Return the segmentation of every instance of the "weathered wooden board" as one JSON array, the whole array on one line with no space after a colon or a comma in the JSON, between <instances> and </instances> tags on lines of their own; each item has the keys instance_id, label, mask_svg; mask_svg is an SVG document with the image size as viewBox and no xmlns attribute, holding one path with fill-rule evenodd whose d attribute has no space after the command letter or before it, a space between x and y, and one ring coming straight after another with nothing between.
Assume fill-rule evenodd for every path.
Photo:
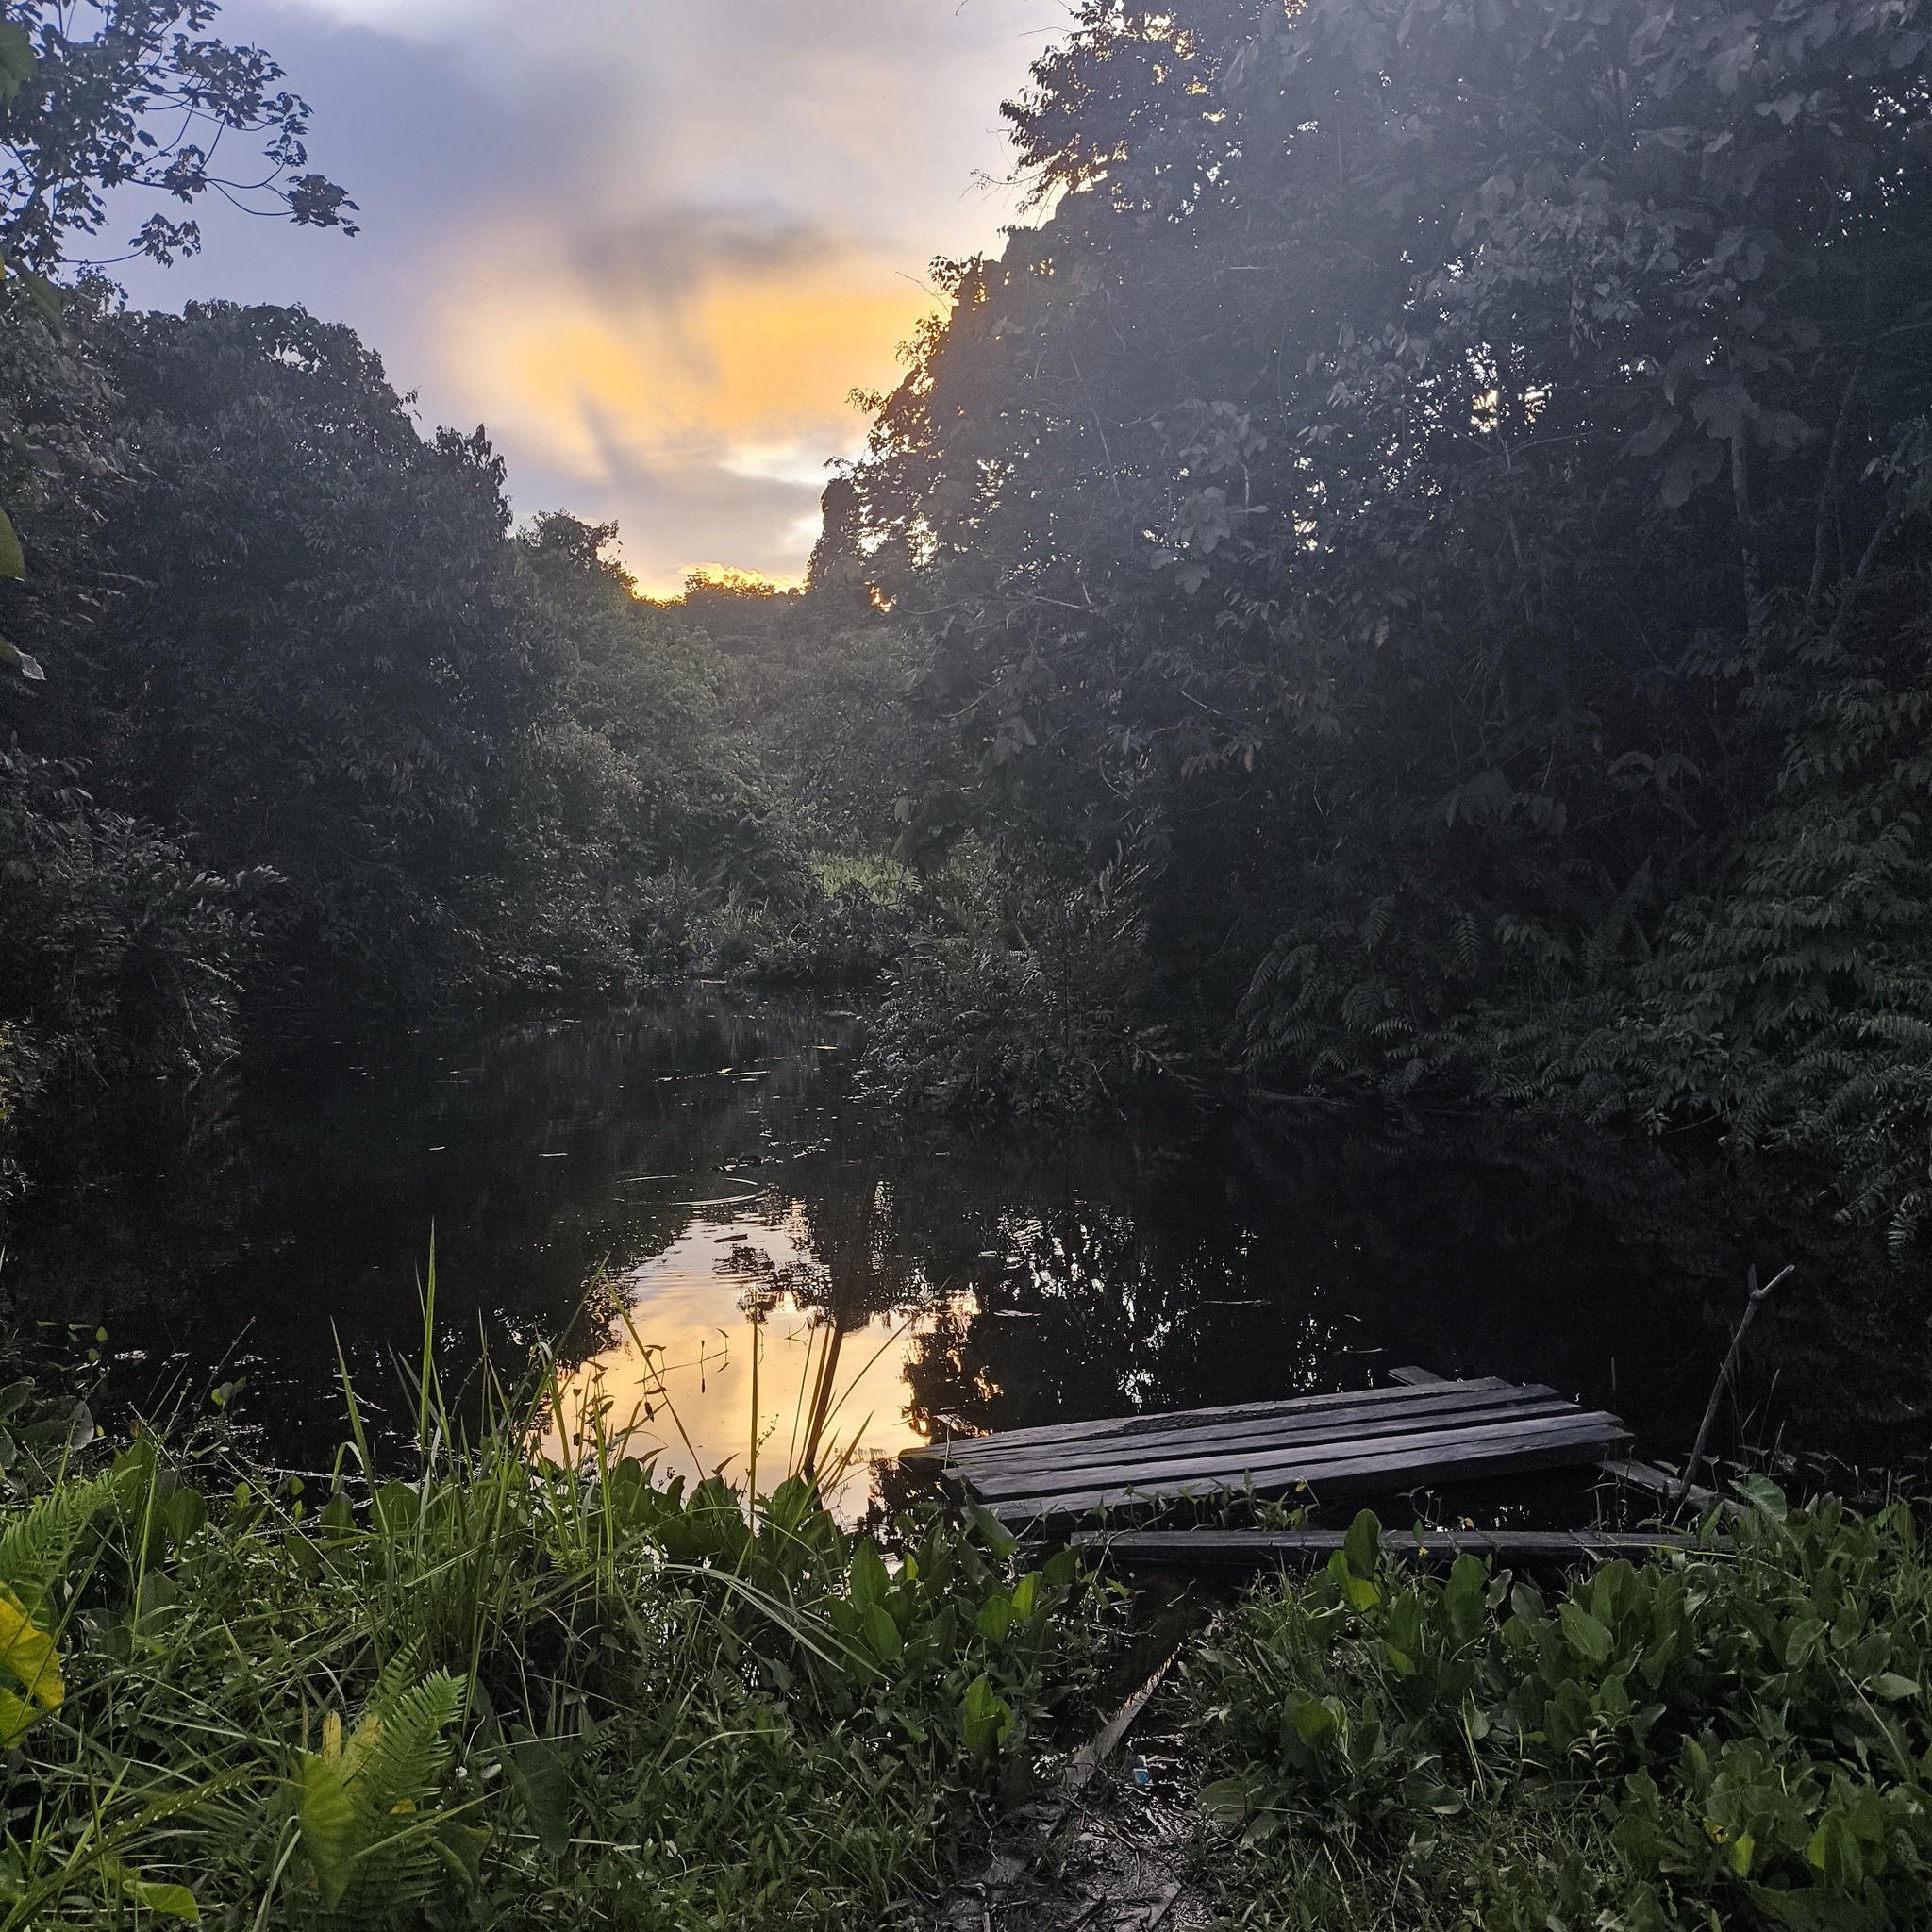
<instances>
[{"instance_id":1,"label":"weathered wooden board","mask_svg":"<svg viewBox=\"0 0 1932 1932\"><path fill-rule=\"evenodd\" d=\"M1622 1430L1615 1419L1570 1408L1546 1415L1444 1418L1438 1426L1425 1425L1392 1433L1306 1442L1298 1440L1190 1443L1167 1458L1100 1466L1102 1473L1115 1475L1108 1486L1121 1489L1142 1479L1170 1489L1202 1479L1214 1488L1240 1487L1245 1475L1264 1470L1291 1471L1290 1480L1316 1484L1320 1473L1337 1465L1374 1462L1404 1467L1471 1444L1570 1441L1584 1433L1591 1440L1616 1441ZM1030 1464L1009 1471L1000 1462L977 1465L968 1478L982 1499L1026 1493L1051 1494L1092 1486L1093 1466L1082 1463L1057 1470Z\"/></svg>"},{"instance_id":2,"label":"weathered wooden board","mask_svg":"<svg viewBox=\"0 0 1932 1932\"><path fill-rule=\"evenodd\" d=\"M1066 1490L1031 1488L1016 1492L989 1489L986 1477L974 1474L969 1487L1002 1521L1026 1522L1252 1488L1260 1496L1282 1496L1307 1487L1311 1502L1325 1504L1360 1496L1397 1493L1430 1484L1481 1479L1540 1469L1590 1464L1629 1444L1630 1437L1615 1418L1591 1412L1549 1421L1439 1432L1335 1453L1317 1461L1304 1452L1212 1466L1194 1459L1183 1468L1140 1472L1129 1481Z\"/></svg>"},{"instance_id":3,"label":"weathered wooden board","mask_svg":"<svg viewBox=\"0 0 1932 1932\"><path fill-rule=\"evenodd\" d=\"M1631 1437L1616 1416L1583 1409L1541 1385L1515 1386L1491 1377L1454 1383L1405 1369L1396 1387L1151 1416L1141 1415L1035 1427L938 1444L911 1453L915 1459L939 1464L962 1491L1009 1522L1074 1518L1100 1509L1252 1489L1263 1496L1307 1491L1319 1503L1544 1468L1589 1465L1627 1451Z\"/></svg>"},{"instance_id":4,"label":"weathered wooden board","mask_svg":"<svg viewBox=\"0 0 1932 1932\"><path fill-rule=\"evenodd\" d=\"M1576 1406L1553 1395L1519 1400L1509 1391L1490 1391L1473 1398L1338 1412L1316 1419L1279 1417L1125 1439L1088 1439L1060 1447L1034 1442L1006 1454L949 1457L976 1483L983 1473L1010 1483L1014 1477L1039 1475L1049 1478L1044 1487L1068 1487L1057 1479L1091 1469L1128 1472L1207 1457L1220 1462L1263 1453L1279 1454L1305 1447L1312 1456L1336 1447L1351 1448L1385 1440L1489 1424L1554 1419L1577 1414Z\"/></svg>"},{"instance_id":5,"label":"weathered wooden board","mask_svg":"<svg viewBox=\"0 0 1932 1932\"><path fill-rule=\"evenodd\" d=\"M1281 1568L1320 1564L1343 1546L1343 1532L1324 1530L1265 1531L1185 1530L1107 1533L1083 1531L1074 1541L1104 1552L1109 1561L1127 1566ZM1557 1565L1697 1546L1695 1538L1658 1532L1613 1532L1591 1530L1433 1530L1383 1533L1382 1545L1389 1556L1427 1566L1446 1565L1461 1554L1473 1554L1517 1565ZM1727 1548L1727 1540L1718 1538L1707 1547Z\"/></svg>"},{"instance_id":6,"label":"weathered wooden board","mask_svg":"<svg viewBox=\"0 0 1932 1932\"><path fill-rule=\"evenodd\" d=\"M1180 1411L1099 1419L1069 1424L1036 1425L985 1436L960 1438L909 1452L916 1457L945 1457L962 1459L974 1455L999 1453L1032 1442L1065 1444L1098 1437L1127 1438L1277 1416L1316 1416L1333 1409L1398 1407L1420 1401L1448 1386L1464 1392L1497 1391L1541 1395L1551 1392L1537 1385L1515 1386L1495 1378L1482 1378L1427 1388L1393 1387Z\"/></svg>"}]
</instances>

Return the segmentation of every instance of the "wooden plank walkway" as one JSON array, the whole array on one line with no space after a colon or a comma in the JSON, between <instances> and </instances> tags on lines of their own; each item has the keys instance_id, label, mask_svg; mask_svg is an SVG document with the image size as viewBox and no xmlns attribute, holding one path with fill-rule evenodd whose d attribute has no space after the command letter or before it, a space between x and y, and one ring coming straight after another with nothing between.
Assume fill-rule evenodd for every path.
<instances>
[{"instance_id":1,"label":"wooden plank walkway","mask_svg":"<svg viewBox=\"0 0 1932 1932\"><path fill-rule=\"evenodd\" d=\"M1100 1510L1244 1490L1277 1497L1307 1490L1316 1504L1542 1469L1595 1465L1628 1449L1632 1439L1619 1417L1584 1409L1547 1388L1486 1379L1427 1382L1274 1402L1041 1426L955 1441L910 1452L910 1460L938 1463L964 1493L1008 1523L1076 1518Z\"/></svg>"},{"instance_id":2,"label":"wooden plank walkway","mask_svg":"<svg viewBox=\"0 0 1932 1932\"><path fill-rule=\"evenodd\" d=\"M1661 1531L1429 1529L1422 1531L1384 1531L1381 1541L1386 1554L1427 1567L1443 1567L1464 1553L1489 1557L1507 1565L1561 1567L1617 1556L1642 1557L1662 1549L1697 1547L1695 1537ZM1111 1533L1090 1531L1074 1536L1075 1546L1091 1547L1118 1565L1257 1569L1319 1565L1343 1546L1343 1531L1179 1530ZM1728 1539L1717 1538L1707 1548L1728 1548Z\"/></svg>"}]
</instances>

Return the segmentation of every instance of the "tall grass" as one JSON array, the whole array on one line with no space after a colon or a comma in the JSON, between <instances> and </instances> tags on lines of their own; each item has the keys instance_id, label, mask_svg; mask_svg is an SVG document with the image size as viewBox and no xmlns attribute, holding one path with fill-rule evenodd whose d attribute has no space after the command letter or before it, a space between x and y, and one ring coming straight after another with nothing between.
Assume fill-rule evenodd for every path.
<instances>
[{"instance_id":1,"label":"tall grass","mask_svg":"<svg viewBox=\"0 0 1932 1932\"><path fill-rule=\"evenodd\" d=\"M240 1928L595 1925L677 1928L891 1924L932 1890L1002 1784L1024 1778L1031 1732L1090 1669L1092 1633L1071 1557L1023 1574L1011 1539L990 1520L909 1528L895 1561L839 1526L806 1476L790 1474L758 1503L715 1477L690 1489L628 1457L594 1406L560 1435L581 1446L561 1460L540 1454L559 1391L554 1371L514 1399L492 1384L474 1434L451 1414L427 1346L414 1372L418 1433L408 1476L383 1474L345 1376L349 1439L326 1492L235 1466L148 1430L61 1457L32 1495L0 1506L1 1932L51 1924L126 1928L189 1920Z\"/></svg>"}]
</instances>

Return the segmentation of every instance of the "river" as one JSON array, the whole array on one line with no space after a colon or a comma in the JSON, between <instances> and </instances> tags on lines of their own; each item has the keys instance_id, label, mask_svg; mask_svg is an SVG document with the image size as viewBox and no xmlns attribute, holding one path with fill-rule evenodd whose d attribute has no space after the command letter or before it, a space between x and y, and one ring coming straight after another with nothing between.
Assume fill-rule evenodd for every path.
<instances>
[{"instance_id":1,"label":"river","mask_svg":"<svg viewBox=\"0 0 1932 1932\"><path fill-rule=\"evenodd\" d=\"M540 1342L557 1349L565 1427L591 1409L667 1471L743 1474L756 1452L762 1488L796 1460L814 1386L827 1390L825 1440L852 1457L841 1501L863 1502L868 1460L937 1434L1365 1386L1393 1364L1540 1381L1626 1416L1649 1454L1679 1454L1694 1428L1752 1265L1800 1269L1755 1331L1724 1438L1893 1462L1923 1451L1932 1371L1925 1268L1849 1235L1791 1178L1746 1189L1707 1146L1666 1147L1452 1114L1419 1122L1332 1111L1226 1120L1175 1106L1072 1130L974 1130L885 1114L856 1092L857 1021L834 1007L746 1004L707 989L673 1005L585 1018L328 1041L189 1091L168 1086L47 1112L17 1150L27 1182L8 1208L0 1287L14 1319L103 1328L119 1406L167 1414L239 1379L233 1411L262 1455L291 1468L325 1469L345 1433L339 1360L382 1435L408 1435L424 1287L434 1244L436 1356L458 1413L476 1414L482 1358L513 1386Z\"/></svg>"}]
</instances>

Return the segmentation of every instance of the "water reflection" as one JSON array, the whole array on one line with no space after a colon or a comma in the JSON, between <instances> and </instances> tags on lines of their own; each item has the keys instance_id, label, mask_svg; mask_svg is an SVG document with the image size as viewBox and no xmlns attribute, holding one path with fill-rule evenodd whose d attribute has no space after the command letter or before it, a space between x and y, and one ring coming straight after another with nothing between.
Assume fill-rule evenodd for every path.
<instances>
[{"instance_id":1,"label":"water reflection","mask_svg":"<svg viewBox=\"0 0 1932 1932\"><path fill-rule=\"evenodd\" d=\"M816 1476L835 1507L856 1517L869 1501L872 1465L922 1441L907 1403L906 1369L941 1303L927 1284L902 1274L888 1295L864 1290L882 1285L877 1270L856 1275L835 1268L814 1240L806 1203L773 1204L760 1217L697 1222L661 1251L608 1282L617 1341L584 1360L559 1386L544 1438L544 1450L559 1459L594 1453L599 1438L691 1482L715 1473L767 1492L791 1474Z\"/></svg>"},{"instance_id":2,"label":"water reflection","mask_svg":"<svg viewBox=\"0 0 1932 1932\"><path fill-rule=\"evenodd\" d=\"M513 1373L536 1338L556 1341L575 1377L669 1467L746 1469L754 1438L749 1341L761 1338L757 1428L761 1472L784 1464L814 1415L879 1452L936 1434L1362 1385L1396 1363L1538 1381L1625 1414L1653 1453L1678 1450L1695 1424L1750 1263L1801 1271L1754 1331L1738 1412L1753 1431L1886 1458L1924 1446L1932 1368L1924 1266L1850 1240L1790 1186L1747 1197L1707 1156L1478 1119L1413 1124L1342 1116L1228 1124L1148 1116L1067 1136L977 1135L877 1118L851 1094L851 1020L809 1007L747 1008L703 998L663 1011L332 1045L193 1101L164 1089L108 1111L47 1121L21 1152L36 1185L9 1209L0 1283L16 1317L106 1324L130 1402L224 1358L250 1374L249 1412L277 1460L323 1467L342 1431L334 1371L339 1341L364 1392L406 1435L407 1403L391 1362L418 1340L416 1283L435 1230L440 1349L458 1387L482 1351Z\"/></svg>"}]
</instances>

